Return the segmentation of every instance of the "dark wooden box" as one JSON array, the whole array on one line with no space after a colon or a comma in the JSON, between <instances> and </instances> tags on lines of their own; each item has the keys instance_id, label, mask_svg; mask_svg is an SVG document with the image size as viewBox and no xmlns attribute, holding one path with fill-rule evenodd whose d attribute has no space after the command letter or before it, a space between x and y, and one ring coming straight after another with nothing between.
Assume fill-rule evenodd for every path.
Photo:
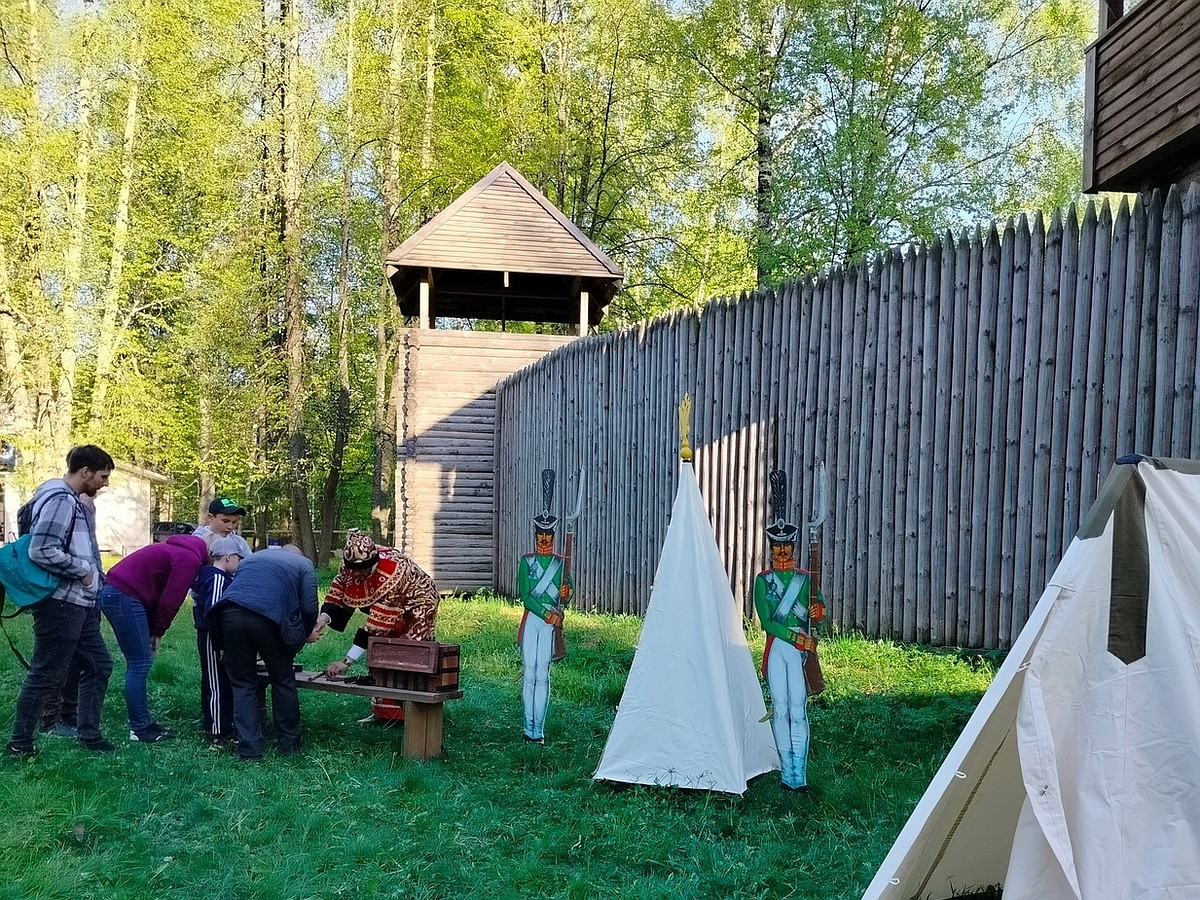
<instances>
[{"instance_id":1,"label":"dark wooden box","mask_svg":"<svg viewBox=\"0 0 1200 900\"><path fill-rule=\"evenodd\" d=\"M384 687L433 692L458 690L459 681L460 646L429 641L415 641L403 638L371 637L368 643L367 659L369 672L377 684Z\"/></svg>"}]
</instances>

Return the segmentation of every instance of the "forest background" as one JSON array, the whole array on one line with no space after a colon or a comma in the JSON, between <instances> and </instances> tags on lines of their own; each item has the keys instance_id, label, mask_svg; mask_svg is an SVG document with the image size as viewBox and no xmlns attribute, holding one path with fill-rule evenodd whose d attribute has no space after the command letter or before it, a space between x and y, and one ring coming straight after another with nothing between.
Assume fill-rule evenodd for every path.
<instances>
[{"instance_id":1,"label":"forest background","mask_svg":"<svg viewBox=\"0 0 1200 900\"><path fill-rule=\"evenodd\" d=\"M381 258L502 160L512 163L621 266L627 277L601 328L619 328L666 310L775 284L971 222L1064 205L1080 190L1083 48L1095 36L1096 4L1072 0L243 0L0 0L0 436L21 452L20 477L31 482L60 472L66 449L85 440L172 478L178 518L191 518L201 499L223 492L251 506L256 532L285 528L322 563L338 528L370 522L379 540L390 537L396 425L393 367L402 320L382 273ZM466 321L441 325L495 329L496 323Z\"/></svg>"}]
</instances>

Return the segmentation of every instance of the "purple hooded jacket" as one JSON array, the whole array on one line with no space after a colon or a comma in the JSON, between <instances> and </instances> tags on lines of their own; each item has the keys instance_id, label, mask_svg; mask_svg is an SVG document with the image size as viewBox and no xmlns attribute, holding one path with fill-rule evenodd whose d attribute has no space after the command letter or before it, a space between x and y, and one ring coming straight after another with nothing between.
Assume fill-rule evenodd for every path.
<instances>
[{"instance_id":1,"label":"purple hooded jacket","mask_svg":"<svg viewBox=\"0 0 1200 900\"><path fill-rule=\"evenodd\" d=\"M141 601L146 608L150 634L154 637L161 637L166 631L182 604L200 568L208 562L207 546L202 538L191 535L173 535L164 543L152 544L133 552L114 565L106 574L106 583L125 594Z\"/></svg>"}]
</instances>

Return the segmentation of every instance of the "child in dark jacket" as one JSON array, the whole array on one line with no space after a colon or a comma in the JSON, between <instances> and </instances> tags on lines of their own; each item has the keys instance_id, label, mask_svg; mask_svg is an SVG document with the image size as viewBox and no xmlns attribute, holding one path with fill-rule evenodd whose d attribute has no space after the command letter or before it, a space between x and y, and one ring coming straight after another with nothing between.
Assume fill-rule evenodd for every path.
<instances>
[{"instance_id":1,"label":"child in dark jacket","mask_svg":"<svg viewBox=\"0 0 1200 900\"><path fill-rule=\"evenodd\" d=\"M200 569L193 585L194 615L201 672L201 705L203 725L211 743L215 746L232 739L233 731L232 719L233 711L231 687L220 651L214 645L206 614L220 599L235 574L242 557L242 551L238 543L230 538L213 534L208 539L209 564Z\"/></svg>"}]
</instances>

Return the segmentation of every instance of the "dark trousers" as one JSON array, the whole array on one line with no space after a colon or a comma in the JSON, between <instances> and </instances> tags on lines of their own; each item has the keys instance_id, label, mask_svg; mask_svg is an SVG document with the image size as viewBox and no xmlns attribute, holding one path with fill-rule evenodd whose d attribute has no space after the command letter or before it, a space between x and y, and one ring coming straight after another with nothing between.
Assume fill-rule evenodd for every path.
<instances>
[{"instance_id":1,"label":"dark trousers","mask_svg":"<svg viewBox=\"0 0 1200 900\"><path fill-rule=\"evenodd\" d=\"M231 687L224 662L212 639L211 633L206 629L197 632L197 643L200 662L201 680L201 706L203 727L210 736L228 735L232 732L233 704Z\"/></svg>"},{"instance_id":2,"label":"dark trousers","mask_svg":"<svg viewBox=\"0 0 1200 900\"><path fill-rule=\"evenodd\" d=\"M233 694L233 719L239 742L238 755L251 758L261 757L263 750L263 716L259 698L257 658L261 657L266 667L272 691L272 708L275 733L279 751L285 755L299 751L302 734L299 703L293 666L295 652L286 646L281 638L279 625L267 617L230 602L219 604L221 638L225 656L225 665Z\"/></svg>"},{"instance_id":3,"label":"dark trousers","mask_svg":"<svg viewBox=\"0 0 1200 900\"><path fill-rule=\"evenodd\" d=\"M92 740L102 737L99 729L104 697L113 668L112 658L101 633L98 609L50 599L32 607L34 643L30 667L17 699L11 742L18 747L32 747L34 737L46 707L58 702L72 667L79 667L77 723L79 739Z\"/></svg>"},{"instance_id":4,"label":"dark trousers","mask_svg":"<svg viewBox=\"0 0 1200 900\"><path fill-rule=\"evenodd\" d=\"M42 718L42 730L49 730L60 723L73 727L77 726L78 696L80 679L82 675L82 664L78 661L73 659L70 667L60 696L57 701L51 700L45 707Z\"/></svg>"}]
</instances>

